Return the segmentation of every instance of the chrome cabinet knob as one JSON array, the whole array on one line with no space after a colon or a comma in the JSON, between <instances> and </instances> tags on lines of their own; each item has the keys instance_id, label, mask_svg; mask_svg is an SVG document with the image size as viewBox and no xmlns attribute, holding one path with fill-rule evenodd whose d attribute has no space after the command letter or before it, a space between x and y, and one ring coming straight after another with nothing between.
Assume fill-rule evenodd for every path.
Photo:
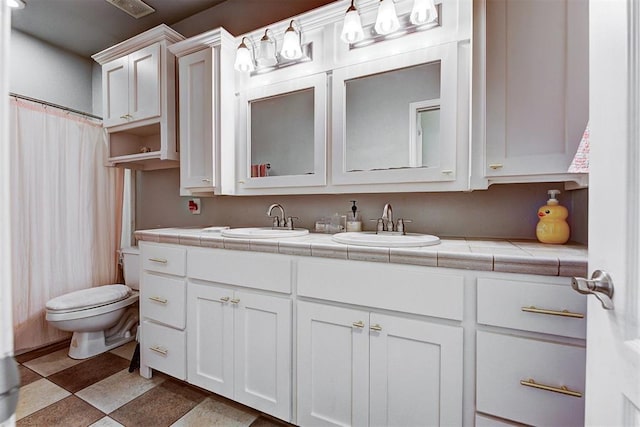
<instances>
[{"instance_id":1,"label":"chrome cabinet knob","mask_svg":"<svg viewBox=\"0 0 640 427\"><path fill-rule=\"evenodd\" d=\"M591 279L573 277L571 281L572 287L573 289L582 294L590 295L589 294L595 295L602 304L603 308L607 310L612 310L614 306L612 299L613 297L614 289L612 280L609 274L601 270L597 270L593 272Z\"/></svg>"}]
</instances>

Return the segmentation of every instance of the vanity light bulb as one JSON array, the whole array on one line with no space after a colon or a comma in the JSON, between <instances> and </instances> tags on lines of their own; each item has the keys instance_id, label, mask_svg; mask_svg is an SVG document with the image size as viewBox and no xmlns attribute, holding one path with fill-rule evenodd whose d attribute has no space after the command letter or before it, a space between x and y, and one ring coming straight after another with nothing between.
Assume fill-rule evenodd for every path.
<instances>
[{"instance_id":1,"label":"vanity light bulb","mask_svg":"<svg viewBox=\"0 0 640 427\"><path fill-rule=\"evenodd\" d=\"M343 27L341 35L341 40L346 43L356 43L364 38L364 34L359 13L358 12L353 5L347 10L345 17Z\"/></svg>"},{"instance_id":2,"label":"vanity light bulb","mask_svg":"<svg viewBox=\"0 0 640 427\"><path fill-rule=\"evenodd\" d=\"M438 19L438 14L436 6L434 0L415 0L414 3L413 8L410 14L410 22L414 25L421 25L429 23L434 22Z\"/></svg>"},{"instance_id":3,"label":"vanity light bulb","mask_svg":"<svg viewBox=\"0 0 640 427\"><path fill-rule=\"evenodd\" d=\"M300 39L298 33L294 30L292 26L288 26L290 27L285 31L281 53L284 58L292 60L300 58L302 56L302 52L300 43Z\"/></svg>"},{"instance_id":4,"label":"vanity light bulb","mask_svg":"<svg viewBox=\"0 0 640 427\"><path fill-rule=\"evenodd\" d=\"M238 48L236 53L236 57L234 67L237 71L244 72L251 72L255 69L252 56L250 51L247 47L243 42Z\"/></svg>"},{"instance_id":5,"label":"vanity light bulb","mask_svg":"<svg viewBox=\"0 0 640 427\"><path fill-rule=\"evenodd\" d=\"M393 0L381 0L378 9L377 16L374 28L377 33L381 35L386 35L395 32L399 27L399 22Z\"/></svg>"},{"instance_id":6,"label":"vanity light bulb","mask_svg":"<svg viewBox=\"0 0 640 427\"><path fill-rule=\"evenodd\" d=\"M277 63L275 44L272 40L267 37L263 37L260 42L259 47L259 52L258 57L256 61L260 67L271 67L276 65Z\"/></svg>"}]
</instances>

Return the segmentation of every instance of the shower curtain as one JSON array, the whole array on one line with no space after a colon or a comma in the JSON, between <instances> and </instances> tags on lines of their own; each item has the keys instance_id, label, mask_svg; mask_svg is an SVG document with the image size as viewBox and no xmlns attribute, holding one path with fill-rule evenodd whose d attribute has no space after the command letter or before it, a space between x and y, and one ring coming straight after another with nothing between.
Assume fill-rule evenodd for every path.
<instances>
[{"instance_id":1,"label":"shower curtain","mask_svg":"<svg viewBox=\"0 0 640 427\"><path fill-rule=\"evenodd\" d=\"M106 137L100 122L53 107L10 97L10 133L11 177L10 197L12 201L13 305L14 340L16 353L61 340L70 334L50 327L45 319L45 304L49 299L72 291L115 282L118 272L117 263L121 226L123 173L121 169L105 167L106 153Z\"/></svg>"}]
</instances>

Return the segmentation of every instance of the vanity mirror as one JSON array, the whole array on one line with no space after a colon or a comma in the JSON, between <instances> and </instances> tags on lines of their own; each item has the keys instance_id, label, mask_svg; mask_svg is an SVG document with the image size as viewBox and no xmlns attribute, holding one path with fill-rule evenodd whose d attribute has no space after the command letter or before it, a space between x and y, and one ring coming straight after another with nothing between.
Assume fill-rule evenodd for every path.
<instances>
[{"instance_id":1,"label":"vanity mirror","mask_svg":"<svg viewBox=\"0 0 640 427\"><path fill-rule=\"evenodd\" d=\"M246 141L241 147L240 159L246 159L241 168L240 189L312 186L326 185L326 74L323 73L271 85L249 89L241 94L240 111L241 134L240 141Z\"/></svg>"},{"instance_id":2,"label":"vanity mirror","mask_svg":"<svg viewBox=\"0 0 640 427\"><path fill-rule=\"evenodd\" d=\"M332 176L334 184L363 184L456 181L456 164L458 104L458 65L457 42L335 70L333 78L333 165Z\"/></svg>"}]
</instances>

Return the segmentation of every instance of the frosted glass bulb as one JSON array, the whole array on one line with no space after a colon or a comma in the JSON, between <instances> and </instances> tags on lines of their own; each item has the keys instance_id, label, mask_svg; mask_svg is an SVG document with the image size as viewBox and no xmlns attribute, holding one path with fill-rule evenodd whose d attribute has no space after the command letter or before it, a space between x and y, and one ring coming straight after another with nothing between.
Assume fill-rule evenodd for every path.
<instances>
[{"instance_id":1,"label":"frosted glass bulb","mask_svg":"<svg viewBox=\"0 0 640 427\"><path fill-rule=\"evenodd\" d=\"M281 53L282 56L287 59L297 59L301 57L302 53L299 36L297 32L291 26L285 31Z\"/></svg>"},{"instance_id":2,"label":"frosted glass bulb","mask_svg":"<svg viewBox=\"0 0 640 427\"><path fill-rule=\"evenodd\" d=\"M417 25L421 25L437 21L438 15L437 8L436 8L434 0L415 0L410 16L410 20L412 24Z\"/></svg>"},{"instance_id":3,"label":"frosted glass bulb","mask_svg":"<svg viewBox=\"0 0 640 427\"><path fill-rule=\"evenodd\" d=\"M256 61L260 67L267 67L276 66L277 62L274 42L267 37L263 37L260 42L259 49L259 53L258 57Z\"/></svg>"},{"instance_id":4,"label":"frosted glass bulb","mask_svg":"<svg viewBox=\"0 0 640 427\"><path fill-rule=\"evenodd\" d=\"M342 41L346 43L356 43L364 38L364 34L359 13L355 8L356 7L351 6L348 10L346 14L344 19L344 23L342 31L341 36Z\"/></svg>"},{"instance_id":5,"label":"frosted glass bulb","mask_svg":"<svg viewBox=\"0 0 640 427\"><path fill-rule=\"evenodd\" d=\"M386 35L395 32L399 27L399 22L393 0L381 0L377 14L376 22L374 27L376 32L381 35Z\"/></svg>"},{"instance_id":6,"label":"frosted glass bulb","mask_svg":"<svg viewBox=\"0 0 640 427\"><path fill-rule=\"evenodd\" d=\"M238 71L243 72L252 72L255 68L253 63L253 59L251 53L247 47L243 42L238 48L236 54L236 59L234 64L234 68Z\"/></svg>"}]
</instances>

